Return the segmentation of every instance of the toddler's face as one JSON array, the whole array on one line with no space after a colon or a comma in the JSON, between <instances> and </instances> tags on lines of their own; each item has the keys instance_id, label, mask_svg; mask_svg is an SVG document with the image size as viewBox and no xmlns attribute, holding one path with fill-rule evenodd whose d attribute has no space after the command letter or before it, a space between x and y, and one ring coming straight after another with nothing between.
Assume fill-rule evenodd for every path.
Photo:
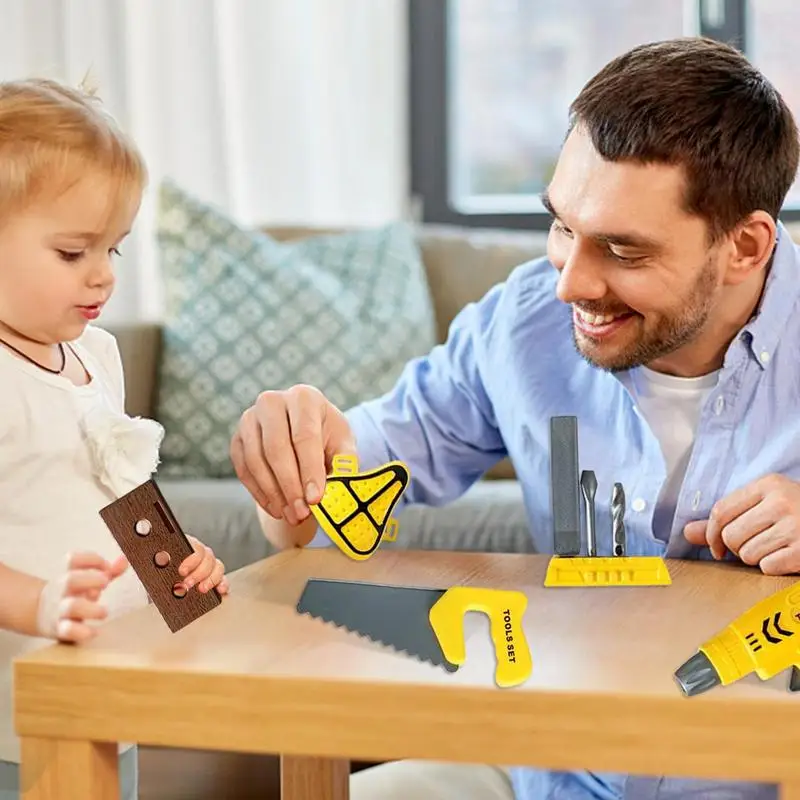
<instances>
[{"instance_id":1,"label":"toddler's face","mask_svg":"<svg viewBox=\"0 0 800 800\"><path fill-rule=\"evenodd\" d=\"M9 335L48 344L76 339L89 322L97 318L112 292L114 284L113 260L122 241L131 229L139 208L140 196L121 197L112 215L108 213L110 182L105 176L89 173L56 197L36 203L0 222L0 335Z\"/></svg>"}]
</instances>

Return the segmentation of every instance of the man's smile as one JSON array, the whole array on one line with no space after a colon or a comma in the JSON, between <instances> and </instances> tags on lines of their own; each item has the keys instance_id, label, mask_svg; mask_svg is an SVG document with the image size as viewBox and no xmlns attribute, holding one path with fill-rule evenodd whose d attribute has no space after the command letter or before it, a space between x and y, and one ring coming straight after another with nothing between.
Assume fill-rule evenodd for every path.
<instances>
[{"instance_id":1,"label":"man's smile","mask_svg":"<svg viewBox=\"0 0 800 800\"><path fill-rule=\"evenodd\" d=\"M614 334L636 315L635 312L629 311L613 314L609 313L601 314L590 313L573 305L573 319L576 330L581 334L594 340L604 339Z\"/></svg>"}]
</instances>

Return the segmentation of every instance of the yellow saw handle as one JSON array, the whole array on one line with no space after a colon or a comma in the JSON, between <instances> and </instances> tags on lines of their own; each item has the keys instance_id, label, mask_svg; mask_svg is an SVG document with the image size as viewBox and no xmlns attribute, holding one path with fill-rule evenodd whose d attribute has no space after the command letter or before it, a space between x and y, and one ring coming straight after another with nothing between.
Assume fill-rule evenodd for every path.
<instances>
[{"instance_id":1,"label":"yellow saw handle","mask_svg":"<svg viewBox=\"0 0 800 800\"><path fill-rule=\"evenodd\" d=\"M495 675L496 684L502 688L512 687L524 682L531 675L532 661L522 624L523 616L527 606L527 597L523 592L459 586L450 588L434 605L429 612L430 621L446 659L452 663L462 665L466 659L466 648L463 623L463 617L469 611L484 612L490 618L490 628L497 661Z\"/></svg>"}]
</instances>

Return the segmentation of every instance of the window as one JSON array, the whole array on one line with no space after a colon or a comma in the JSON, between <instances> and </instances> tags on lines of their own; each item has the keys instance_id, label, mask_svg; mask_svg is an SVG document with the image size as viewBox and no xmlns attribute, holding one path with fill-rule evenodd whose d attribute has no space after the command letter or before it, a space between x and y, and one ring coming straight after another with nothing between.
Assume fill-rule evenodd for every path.
<instances>
[{"instance_id":1,"label":"window","mask_svg":"<svg viewBox=\"0 0 800 800\"><path fill-rule=\"evenodd\" d=\"M609 60L639 43L685 35L702 34L734 43L772 80L800 119L800 85L792 78L800 68L800 56L793 33L800 22L800 4L795 0L772 0L768 3L739 0L531 0L410 0L412 187L425 221L483 226L546 228L550 221L538 198L551 176L566 130L568 106L585 82ZM786 200L787 216L800 217L800 181Z\"/></svg>"}]
</instances>

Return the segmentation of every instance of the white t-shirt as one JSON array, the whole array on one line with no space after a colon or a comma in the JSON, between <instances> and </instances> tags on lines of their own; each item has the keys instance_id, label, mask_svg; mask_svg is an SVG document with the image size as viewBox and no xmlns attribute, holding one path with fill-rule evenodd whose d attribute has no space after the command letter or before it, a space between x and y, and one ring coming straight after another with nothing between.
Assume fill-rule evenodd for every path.
<instances>
[{"instance_id":1,"label":"white t-shirt","mask_svg":"<svg viewBox=\"0 0 800 800\"><path fill-rule=\"evenodd\" d=\"M0 563L48 581L63 574L68 553L77 550L92 551L111 561L122 553L99 515L100 508L149 479L158 462L158 449L163 431L156 422L125 416L122 364L114 336L90 325L72 345L92 377L88 385L76 386L65 377L46 372L0 345ZM0 629L0 760L19 762L19 743L13 728L11 658L53 642ZM147 604L147 595L131 566L102 593L110 617Z\"/></svg>"},{"instance_id":2,"label":"white t-shirt","mask_svg":"<svg viewBox=\"0 0 800 800\"><path fill-rule=\"evenodd\" d=\"M717 383L718 373L714 372L695 378L683 378L660 373L643 366L624 374L623 382L636 400L638 407L659 441L666 464L667 476L662 488L653 522L654 532L663 539L669 536L681 487L691 455L701 408L708 394Z\"/></svg>"}]
</instances>

